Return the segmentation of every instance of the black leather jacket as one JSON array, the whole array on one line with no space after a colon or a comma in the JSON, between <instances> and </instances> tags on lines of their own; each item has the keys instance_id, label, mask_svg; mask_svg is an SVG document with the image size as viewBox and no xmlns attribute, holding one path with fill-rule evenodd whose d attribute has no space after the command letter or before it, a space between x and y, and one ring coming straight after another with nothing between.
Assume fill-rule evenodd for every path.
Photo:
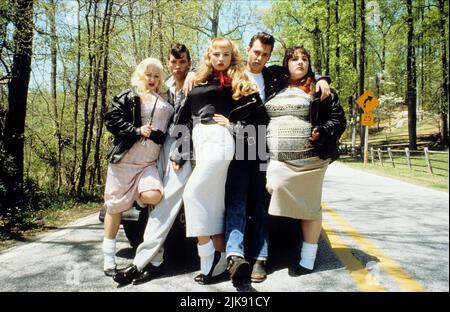
<instances>
[{"instance_id":1,"label":"black leather jacket","mask_svg":"<svg viewBox=\"0 0 450 312\"><path fill-rule=\"evenodd\" d=\"M318 153L319 158L324 159L332 158L330 159L333 161L339 158L338 147L338 141L346 127L346 120L345 113L341 105L337 94L335 90L331 89L331 95L320 103L320 92L314 95L310 108L310 120L312 127L318 130L320 134L319 139L315 142L312 143L315 147Z\"/></svg>"},{"instance_id":2,"label":"black leather jacket","mask_svg":"<svg viewBox=\"0 0 450 312\"><path fill-rule=\"evenodd\" d=\"M107 158L110 163L116 163L120 161L126 153L141 136L140 129L142 125L141 119L140 98L132 89L128 89L115 96L112 101L112 105L109 111L104 114L104 118L106 127L114 136L113 142L107 154Z\"/></svg>"}]
</instances>

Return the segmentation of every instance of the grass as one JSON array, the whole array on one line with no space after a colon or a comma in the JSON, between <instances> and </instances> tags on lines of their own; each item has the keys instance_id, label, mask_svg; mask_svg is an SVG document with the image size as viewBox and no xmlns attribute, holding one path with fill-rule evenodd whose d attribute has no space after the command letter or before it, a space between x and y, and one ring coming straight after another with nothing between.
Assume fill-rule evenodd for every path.
<instances>
[{"instance_id":1,"label":"grass","mask_svg":"<svg viewBox=\"0 0 450 312\"><path fill-rule=\"evenodd\" d=\"M391 126L390 130L386 122L380 124L380 131L377 126L369 127L369 147L372 145L395 144L400 143L408 143L408 126L407 119L400 118L396 121L403 120L402 127ZM417 144L420 145L423 143L429 143L432 141L436 141L439 135L439 121L432 117L426 116L418 120L417 125ZM348 125L345 135L341 140L344 144L351 145L351 127ZM356 145L360 145L360 138L358 133L356 136Z\"/></svg>"},{"instance_id":2,"label":"grass","mask_svg":"<svg viewBox=\"0 0 450 312\"><path fill-rule=\"evenodd\" d=\"M443 168L447 167L447 170L434 170L435 174L429 174L426 167L414 167L411 171L406 163L405 157L401 160L394 157L395 169L392 165L388 158L384 160L384 166L380 165L378 159L373 165L369 157L368 165L364 166L363 161L347 157L342 157L339 162L354 168L397 179L442 191L449 192L448 155L432 155L431 162L433 165L433 159L439 159L447 162L445 163L439 163L439 167ZM411 160L411 164L417 164L424 165L425 163L423 153L421 157L413 156ZM399 164L400 160L406 164L404 165Z\"/></svg>"},{"instance_id":3,"label":"grass","mask_svg":"<svg viewBox=\"0 0 450 312\"><path fill-rule=\"evenodd\" d=\"M94 213L100 211L102 203L93 201L85 203L78 203L73 200L68 200L64 202L57 201L47 209L42 210L36 213L35 217L37 226L35 228L23 231L18 231L7 236L2 236L0 232L0 251L4 250L13 246L19 242L26 241L46 232L49 230L56 229L76 220Z\"/></svg>"},{"instance_id":4,"label":"grass","mask_svg":"<svg viewBox=\"0 0 450 312\"><path fill-rule=\"evenodd\" d=\"M344 156L341 156L340 162L351 167L393 178L442 191L449 191L448 150L446 150L447 154L430 154L430 161L433 168L433 174L429 173L423 150L423 146L428 146L430 151L438 149L439 144L438 140L439 136L439 122L435 117L426 115L418 119L417 126L417 139L418 151L411 151L411 161L412 169L410 171L403 148L407 147L408 139L408 131L407 112L397 112L398 118L392 122L392 126L389 130L386 122L380 124L380 132L377 126L369 127L369 138L368 142L370 154L370 147L373 146L375 150L374 157L374 164L372 164L371 158L369 153L369 162L365 167L362 160ZM376 150L379 146L382 151L386 151L387 147L382 145L394 145L398 143L398 147L390 147L394 150L403 150L401 151L392 153L395 167L393 165L387 152L382 153L383 167L380 163ZM349 126L346 132L346 137L342 139L342 143L351 146L351 130ZM359 134L356 137L356 145L359 145ZM394 124L403 124L397 128Z\"/></svg>"}]
</instances>

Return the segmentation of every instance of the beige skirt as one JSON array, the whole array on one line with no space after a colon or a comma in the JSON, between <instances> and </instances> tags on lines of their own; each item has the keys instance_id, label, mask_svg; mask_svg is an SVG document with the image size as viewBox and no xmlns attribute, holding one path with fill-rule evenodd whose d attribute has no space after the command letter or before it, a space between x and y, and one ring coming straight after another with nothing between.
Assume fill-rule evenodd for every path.
<instances>
[{"instance_id":1,"label":"beige skirt","mask_svg":"<svg viewBox=\"0 0 450 312\"><path fill-rule=\"evenodd\" d=\"M319 160L299 167L275 160L270 160L267 170L267 188L271 196L269 208L269 214L277 216L282 216L296 219L313 220L319 220L322 216L321 202L323 181L325 173L330 160Z\"/></svg>"}]
</instances>

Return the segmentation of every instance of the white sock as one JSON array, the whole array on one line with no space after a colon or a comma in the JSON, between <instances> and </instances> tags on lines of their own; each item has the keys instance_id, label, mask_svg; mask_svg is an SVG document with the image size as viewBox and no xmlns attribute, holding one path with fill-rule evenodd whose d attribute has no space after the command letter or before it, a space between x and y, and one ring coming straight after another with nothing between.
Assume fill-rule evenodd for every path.
<instances>
[{"instance_id":1,"label":"white sock","mask_svg":"<svg viewBox=\"0 0 450 312\"><path fill-rule=\"evenodd\" d=\"M103 248L102 246L104 258L104 270L117 267L116 266L115 257L116 243L116 239L110 239L104 238L103 243Z\"/></svg>"},{"instance_id":2,"label":"white sock","mask_svg":"<svg viewBox=\"0 0 450 312\"><path fill-rule=\"evenodd\" d=\"M301 251L301 259L299 264L303 267L308 269L311 270L313 269L316 256L318 247L318 244L312 244L304 242L303 243Z\"/></svg>"},{"instance_id":3,"label":"white sock","mask_svg":"<svg viewBox=\"0 0 450 312\"><path fill-rule=\"evenodd\" d=\"M159 267L163 262L164 261L151 261L150 263L155 267Z\"/></svg>"},{"instance_id":4,"label":"white sock","mask_svg":"<svg viewBox=\"0 0 450 312\"><path fill-rule=\"evenodd\" d=\"M200 255L200 264L201 266L200 271L205 275L207 275L211 269L214 260L214 256L215 250L212 240L209 240L209 242L203 245L197 244L198 252L199 257Z\"/></svg>"},{"instance_id":5,"label":"white sock","mask_svg":"<svg viewBox=\"0 0 450 312\"><path fill-rule=\"evenodd\" d=\"M212 276L216 276L221 274L226 271L227 265L227 259L226 254L225 252L221 252L221 257L219 261L216 265L212 273Z\"/></svg>"}]
</instances>

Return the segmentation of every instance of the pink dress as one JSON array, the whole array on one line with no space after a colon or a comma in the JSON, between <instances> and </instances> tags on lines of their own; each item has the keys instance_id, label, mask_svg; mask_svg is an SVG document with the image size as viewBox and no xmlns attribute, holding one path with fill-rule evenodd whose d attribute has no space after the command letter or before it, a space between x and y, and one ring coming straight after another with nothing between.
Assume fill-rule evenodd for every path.
<instances>
[{"instance_id":1,"label":"pink dress","mask_svg":"<svg viewBox=\"0 0 450 312\"><path fill-rule=\"evenodd\" d=\"M139 199L139 194L146 191L153 190L159 190L163 195L163 185L156 166L156 162L160 152L161 146L148 139L141 145L141 139L138 140L117 164L108 164L108 168L104 198L108 212L113 214L122 212L130 209L136 200L140 206L145 206ZM161 97L159 95L158 98L152 122L152 129L166 132L170 118L174 111L173 107ZM141 107L142 125L148 124L152 110L155 104L156 97L146 101L141 100Z\"/></svg>"}]
</instances>

